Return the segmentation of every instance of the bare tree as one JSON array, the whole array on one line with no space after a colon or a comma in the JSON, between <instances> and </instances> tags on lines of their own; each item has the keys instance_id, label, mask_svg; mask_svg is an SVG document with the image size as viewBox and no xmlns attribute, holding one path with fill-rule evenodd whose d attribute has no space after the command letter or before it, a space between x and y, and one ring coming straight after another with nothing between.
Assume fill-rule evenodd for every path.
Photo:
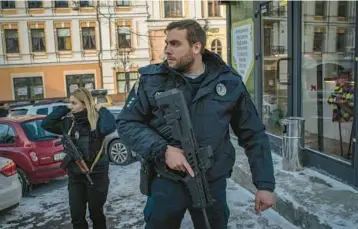
<instances>
[{"instance_id":1,"label":"bare tree","mask_svg":"<svg viewBox=\"0 0 358 229\"><path fill-rule=\"evenodd\" d=\"M131 62L130 55L133 51L133 49L131 48L118 48L117 50L116 61L120 63L123 68L125 76L125 86L124 90L126 94L126 98L131 88L130 87L130 72Z\"/></svg>"}]
</instances>

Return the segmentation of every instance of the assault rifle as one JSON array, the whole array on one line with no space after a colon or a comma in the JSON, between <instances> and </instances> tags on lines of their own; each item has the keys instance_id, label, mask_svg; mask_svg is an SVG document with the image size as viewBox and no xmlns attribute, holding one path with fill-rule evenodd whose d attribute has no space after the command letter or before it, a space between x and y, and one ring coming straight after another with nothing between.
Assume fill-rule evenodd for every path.
<instances>
[{"instance_id":1,"label":"assault rifle","mask_svg":"<svg viewBox=\"0 0 358 229\"><path fill-rule=\"evenodd\" d=\"M71 161L75 161L75 162L79 167L81 171L86 177L90 184L91 185L93 185L93 181L89 175L89 171L88 167L83 158L80 152L79 152L74 144L71 139L69 135L65 134L63 134L61 140L55 143L55 147L56 146L63 144L63 146L67 154L63 161L62 162L60 167L63 169L66 169Z\"/></svg>"},{"instance_id":2,"label":"assault rifle","mask_svg":"<svg viewBox=\"0 0 358 229\"><path fill-rule=\"evenodd\" d=\"M194 135L192 124L186 101L182 92L176 88L163 92L155 97L158 107L164 110L165 119L167 125L171 126L172 130L172 137L176 140L180 141L186 159L194 172L194 177L191 177L188 173L185 177L184 180L189 190L194 207L202 210L207 229L211 229L205 208L211 205L216 201L212 197L209 186L207 181L205 172L211 165L210 159L213 155L212 150L210 146L202 148L199 148Z\"/></svg>"}]
</instances>

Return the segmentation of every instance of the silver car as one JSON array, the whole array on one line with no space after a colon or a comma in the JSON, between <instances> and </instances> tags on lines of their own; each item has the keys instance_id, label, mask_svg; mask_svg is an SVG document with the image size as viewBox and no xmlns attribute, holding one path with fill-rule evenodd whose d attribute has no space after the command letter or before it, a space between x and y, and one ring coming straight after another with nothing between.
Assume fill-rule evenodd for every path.
<instances>
[{"instance_id":1,"label":"silver car","mask_svg":"<svg viewBox=\"0 0 358 229\"><path fill-rule=\"evenodd\" d=\"M6 210L10 210L18 205L22 197L22 189L20 181L17 172L16 166L14 162L10 159L4 158L5 157L0 157L0 211Z\"/></svg>"},{"instance_id":2,"label":"silver car","mask_svg":"<svg viewBox=\"0 0 358 229\"><path fill-rule=\"evenodd\" d=\"M136 159L136 152L132 151L121 142L117 131L114 131L114 132L107 136L105 140L105 148L106 152L109 157L110 161L118 165L127 165L135 161ZM107 108L114 116L117 121L117 117L123 108L122 106L112 106Z\"/></svg>"}]
</instances>

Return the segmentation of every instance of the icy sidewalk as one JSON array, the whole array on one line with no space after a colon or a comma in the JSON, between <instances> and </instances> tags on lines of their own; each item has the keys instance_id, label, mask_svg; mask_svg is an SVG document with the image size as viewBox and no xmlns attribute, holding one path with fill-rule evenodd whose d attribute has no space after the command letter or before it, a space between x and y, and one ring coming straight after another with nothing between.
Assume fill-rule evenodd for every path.
<instances>
[{"instance_id":1,"label":"icy sidewalk","mask_svg":"<svg viewBox=\"0 0 358 229\"><path fill-rule=\"evenodd\" d=\"M248 191L237 184L232 180L228 178L227 197L228 203L230 210L230 216L229 220L228 229L300 229L294 226L272 209L263 212L258 215L254 213L254 198L253 194ZM191 222L190 216L187 212L183 221L181 229L194 229Z\"/></svg>"},{"instance_id":2,"label":"icy sidewalk","mask_svg":"<svg viewBox=\"0 0 358 229\"><path fill-rule=\"evenodd\" d=\"M67 178L35 187L30 197L24 197L17 208L6 214L0 215L0 229L71 229L68 203ZM143 210L145 203L145 196L141 195L139 191L139 163L135 163L124 167L111 165L110 168L110 184L108 200L105 206L105 210L108 224L108 229L129 229L144 228L143 214ZM254 200L252 194L238 185L229 178L227 191L229 207L231 212L229 222L229 229L299 229L292 225L286 220L271 209L266 211L259 215L254 214ZM182 229L193 229L190 217L187 213L182 224Z\"/></svg>"},{"instance_id":3,"label":"icy sidewalk","mask_svg":"<svg viewBox=\"0 0 358 229\"><path fill-rule=\"evenodd\" d=\"M272 153L274 164L274 169L276 181L276 193L279 199L277 204L275 210L294 224L302 228L309 229L352 229L358 227L358 192L350 186L344 184L306 167L302 172L288 172L281 170L282 166L281 162L282 158L276 154ZM243 149L237 145L235 138L231 138L236 150L236 161L233 173L231 178L241 186L253 192L255 191L251 178L251 174L245 153Z\"/></svg>"}]
</instances>

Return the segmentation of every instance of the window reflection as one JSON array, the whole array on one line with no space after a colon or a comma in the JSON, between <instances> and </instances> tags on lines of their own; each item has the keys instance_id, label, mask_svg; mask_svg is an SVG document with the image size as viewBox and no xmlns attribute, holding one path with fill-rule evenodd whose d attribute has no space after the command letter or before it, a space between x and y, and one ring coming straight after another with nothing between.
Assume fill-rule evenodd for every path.
<instances>
[{"instance_id":1,"label":"window reflection","mask_svg":"<svg viewBox=\"0 0 358 229\"><path fill-rule=\"evenodd\" d=\"M262 19L262 46L264 58L263 69L263 99L262 103L263 121L266 126L268 132L275 135L282 135L283 129L282 119L287 115L287 109L288 105L287 101L288 95L288 69L287 52L288 48L287 43L288 32L287 21L287 6L280 6L280 3L276 1L272 1L262 5L260 10L264 12Z\"/></svg>"},{"instance_id":2,"label":"window reflection","mask_svg":"<svg viewBox=\"0 0 358 229\"><path fill-rule=\"evenodd\" d=\"M352 131L353 122L354 82L353 84L354 48L355 8L355 2L337 1L304 1L302 7L303 10L302 37L302 108L303 116L306 120L305 131L306 129L306 147L337 157L347 160L350 160L352 156L352 145L354 134Z\"/></svg>"}]
</instances>

